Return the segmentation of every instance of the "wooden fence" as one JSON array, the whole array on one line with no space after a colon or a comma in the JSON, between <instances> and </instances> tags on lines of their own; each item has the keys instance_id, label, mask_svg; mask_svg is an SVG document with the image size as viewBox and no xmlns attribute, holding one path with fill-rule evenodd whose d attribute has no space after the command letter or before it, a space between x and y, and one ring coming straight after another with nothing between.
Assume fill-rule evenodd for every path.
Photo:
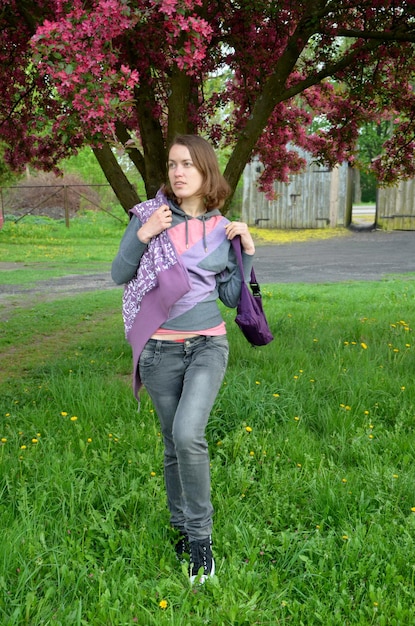
<instances>
[{"instance_id":1,"label":"wooden fence","mask_svg":"<svg viewBox=\"0 0 415 626\"><path fill-rule=\"evenodd\" d=\"M289 183L274 183L275 200L268 200L264 193L258 191L257 182L264 166L257 160L252 161L245 167L243 180L242 221L265 228L289 229L349 227L352 222L354 181L353 168L344 163L332 169L322 167L315 164L307 153L302 153L307 162L307 167L303 173L292 175ZM378 189L374 222L373 226L385 229L415 230L415 180L409 180L390 187Z\"/></svg>"},{"instance_id":2,"label":"wooden fence","mask_svg":"<svg viewBox=\"0 0 415 626\"><path fill-rule=\"evenodd\" d=\"M242 219L251 225L257 225L267 228L289 229L333 227L347 225L347 218L351 210L351 172L346 163L331 169L319 166L308 159L308 164L305 172L292 176L289 183L274 183L275 200L268 200L264 193L259 192L257 188L257 181L263 168L259 161L254 160L247 165L244 172L242 211Z\"/></svg>"},{"instance_id":3,"label":"wooden fence","mask_svg":"<svg viewBox=\"0 0 415 626\"><path fill-rule=\"evenodd\" d=\"M415 179L405 181L401 181L398 185L391 187L378 189L377 208L377 218L376 222L379 227L388 230L415 230Z\"/></svg>"}]
</instances>

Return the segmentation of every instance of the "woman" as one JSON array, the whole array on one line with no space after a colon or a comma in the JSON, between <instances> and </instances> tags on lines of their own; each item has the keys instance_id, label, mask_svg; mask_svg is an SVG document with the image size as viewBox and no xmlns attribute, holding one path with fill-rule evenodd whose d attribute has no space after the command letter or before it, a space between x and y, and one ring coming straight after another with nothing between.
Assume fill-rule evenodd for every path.
<instances>
[{"instance_id":1,"label":"woman","mask_svg":"<svg viewBox=\"0 0 415 626\"><path fill-rule=\"evenodd\" d=\"M168 182L153 199L136 206L130 211L132 217L121 242L119 251L112 265L112 278L118 284L125 284L123 311L127 339L132 344L134 368L134 388L137 398L139 388L143 383L151 398L160 422L165 446L164 473L171 524L180 533L176 548L178 558L190 552L190 581L202 583L215 572L211 543L213 509L210 498L210 476L208 447L205 436L205 430L212 407L222 383L228 359L228 344L225 325L217 303L218 298L228 307L236 307L240 296L241 278L231 243L233 237L240 236L242 246L245 278L249 279L255 247L246 223L229 221L219 212L229 194L229 186L220 173L215 152L208 142L196 135L182 135L175 138L168 155Z\"/></svg>"}]
</instances>

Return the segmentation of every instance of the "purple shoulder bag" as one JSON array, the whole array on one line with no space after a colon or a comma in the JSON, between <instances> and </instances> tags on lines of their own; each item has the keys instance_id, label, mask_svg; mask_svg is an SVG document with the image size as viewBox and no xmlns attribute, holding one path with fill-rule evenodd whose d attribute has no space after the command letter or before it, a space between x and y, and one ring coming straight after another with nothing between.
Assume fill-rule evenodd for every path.
<instances>
[{"instance_id":1,"label":"purple shoulder bag","mask_svg":"<svg viewBox=\"0 0 415 626\"><path fill-rule=\"evenodd\" d=\"M260 288L255 275L254 269L252 267L249 285L250 290L244 279L241 244L239 236L232 239L232 243L236 256L239 268L242 278L241 294L239 302L237 306L237 314L235 321L240 328L247 340L254 346L260 346L268 344L273 340L273 336L269 328L262 304L262 298Z\"/></svg>"}]
</instances>

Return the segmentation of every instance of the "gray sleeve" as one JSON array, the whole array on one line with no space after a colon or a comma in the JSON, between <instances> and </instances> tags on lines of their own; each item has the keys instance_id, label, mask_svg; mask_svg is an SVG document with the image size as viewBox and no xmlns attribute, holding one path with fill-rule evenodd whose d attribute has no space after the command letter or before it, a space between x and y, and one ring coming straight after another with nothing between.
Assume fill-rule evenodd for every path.
<instances>
[{"instance_id":1,"label":"gray sleeve","mask_svg":"<svg viewBox=\"0 0 415 626\"><path fill-rule=\"evenodd\" d=\"M235 308L239 301L241 289L242 278L237 263L235 254L232 248L230 248L229 266L227 271L222 274L218 283L218 288L220 300L228 307ZM254 255L249 255L242 251L242 258L244 274L244 281L249 282L251 270L253 266Z\"/></svg>"},{"instance_id":2,"label":"gray sleeve","mask_svg":"<svg viewBox=\"0 0 415 626\"><path fill-rule=\"evenodd\" d=\"M137 236L137 232L141 226L141 221L134 214L127 227L121 240L119 249L117 255L113 261L111 269L111 274L112 278L116 284L125 284L135 276L141 258L148 245L140 242Z\"/></svg>"}]
</instances>

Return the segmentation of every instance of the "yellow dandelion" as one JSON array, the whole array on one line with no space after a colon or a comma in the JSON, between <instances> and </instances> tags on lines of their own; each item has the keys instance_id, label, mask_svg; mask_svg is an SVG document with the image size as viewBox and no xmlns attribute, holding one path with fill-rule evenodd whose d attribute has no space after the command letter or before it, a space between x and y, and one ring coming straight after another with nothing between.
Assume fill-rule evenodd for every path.
<instances>
[{"instance_id":1,"label":"yellow dandelion","mask_svg":"<svg viewBox=\"0 0 415 626\"><path fill-rule=\"evenodd\" d=\"M23 444L24 445L20 446L21 451L22 450L26 450L27 448L27 446Z\"/></svg>"},{"instance_id":2,"label":"yellow dandelion","mask_svg":"<svg viewBox=\"0 0 415 626\"><path fill-rule=\"evenodd\" d=\"M399 351L399 349L398 348L394 348L393 351L393 352L398 353Z\"/></svg>"},{"instance_id":3,"label":"yellow dandelion","mask_svg":"<svg viewBox=\"0 0 415 626\"><path fill-rule=\"evenodd\" d=\"M252 428L250 426L246 426L245 430L249 433L253 432L252 431Z\"/></svg>"},{"instance_id":4,"label":"yellow dandelion","mask_svg":"<svg viewBox=\"0 0 415 626\"><path fill-rule=\"evenodd\" d=\"M254 451L250 451L250 453L249 453L251 457L255 456L255 452Z\"/></svg>"},{"instance_id":5,"label":"yellow dandelion","mask_svg":"<svg viewBox=\"0 0 415 626\"><path fill-rule=\"evenodd\" d=\"M7 438L3 437L2 439L1 437L1 442L4 443L8 442L7 441Z\"/></svg>"},{"instance_id":6,"label":"yellow dandelion","mask_svg":"<svg viewBox=\"0 0 415 626\"><path fill-rule=\"evenodd\" d=\"M346 535L342 535L342 539L346 541L347 540L349 539L348 535L344 534Z\"/></svg>"},{"instance_id":7,"label":"yellow dandelion","mask_svg":"<svg viewBox=\"0 0 415 626\"><path fill-rule=\"evenodd\" d=\"M369 415L369 411L367 410L365 410L364 413L364 415Z\"/></svg>"},{"instance_id":8,"label":"yellow dandelion","mask_svg":"<svg viewBox=\"0 0 415 626\"><path fill-rule=\"evenodd\" d=\"M91 443L92 442L92 438L89 437L87 440L87 443Z\"/></svg>"},{"instance_id":9,"label":"yellow dandelion","mask_svg":"<svg viewBox=\"0 0 415 626\"><path fill-rule=\"evenodd\" d=\"M347 479L346 478L342 478L342 483L347 483Z\"/></svg>"},{"instance_id":10,"label":"yellow dandelion","mask_svg":"<svg viewBox=\"0 0 415 626\"><path fill-rule=\"evenodd\" d=\"M6 417L10 417L10 413L6 413L5 416Z\"/></svg>"},{"instance_id":11,"label":"yellow dandelion","mask_svg":"<svg viewBox=\"0 0 415 626\"><path fill-rule=\"evenodd\" d=\"M275 394L274 392L273 397L278 398L276 397L280 397L280 394L276 393Z\"/></svg>"},{"instance_id":12,"label":"yellow dandelion","mask_svg":"<svg viewBox=\"0 0 415 626\"><path fill-rule=\"evenodd\" d=\"M302 464L301 463L297 463L297 467L300 468L302 467Z\"/></svg>"},{"instance_id":13,"label":"yellow dandelion","mask_svg":"<svg viewBox=\"0 0 415 626\"><path fill-rule=\"evenodd\" d=\"M366 343L362 342L361 341L361 345L362 349L366 350L368 346L367 345Z\"/></svg>"},{"instance_id":14,"label":"yellow dandelion","mask_svg":"<svg viewBox=\"0 0 415 626\"><path fill-rule=\"evenodd\" d=\"M38 439L36 438L32 438L32 440L31 440L33 444L37 444L38 443Z\"/></svg>"},{"instance_id":15,"label":"yellow dandelion","mask_svg":"<svg viewBox=\"0 0 415 626\"><path fill-rule=\"evenodd\" d=\"M371 433L368 437L369 439L373 439L374 437L373 433L372 435Z\"/></svg>"},{"instance_id":16,"label":"yellow dandelion","mask_svg":"<svg viewBox=\"0 0 415 626\"><path fill-rule=\"evenodd\" d=\"M77 416L73 416L69 419L74 422L75 420L76 422L78 418Z\"/></svg>"},{"instance_id":17,"label":"yellow dandelion","mask_svg":"<svg viewBox=\"0 0 415 626\"><path fill-rule=\"evenodd\" d=\"M410 348L411 346L411 344L407 343L405 345L406 348Z\"/></svg>"},{"instance_id":18,"label":"yellow dandelion","mask_svg":"<svg viewBox=\"0 0 415 626\"><path fill-rule=\"evenodd\" d=\"M314 337L313 342L317 343L315 342L318 342L318 340L319 339L315 338Z\"/></svg>"},{"instance_id":19,"label":"yellow dandelion","mask_svg":"<svg viewBox=\"0 0 415 626\"><path fill-rule=\"evenodd\" d=\"M218 441L216 445L219 446L223 445L222 444L222 441Z\"/></svg>"},{"instance_id":20,"label":"yellow dandelion","mask_svg":"<svg viewBox=\"0 0 415 626\"><path fill-rule=\"evenodd\" d=\"M301 419L297 416L295 416L294 419L295 421L299 421Z\"/></svg>"},{"instance_id":21,"label":"yellow dandelion","mask_svg":"<svg viewBox=\"0 0 415 626\"><path fill-rule=\"evenodd\" d=\"M299 378L298 375L294 375L293 379L294 377L294 380L297 380Z\"/></svg>"},{"instance_id":22,"label":"yellow dandelion","mask_svg":"<svg viewBox=\"0 0 415 626\"><path fill-rule=\"evenodd\" d=\"M415 513L415 507L413 507L412 506L411 511Z\"/></svg>"},{"instance_id":23,"label":"yellow dandelion","mask_svg":"<svg viewBox=\"0 0 415 626\"><path fill-rule=\"evenodd\" d=\"M65 411L62 411L61 414L61 416L65 417L69 414Z\"/></svg>"},{"instance_id":24,"label":"yellow dandelion","mask_svg":"<svg viewBox=\"0 0 415 626\"><path fill-rule=\"evenodd\" d=\"M373 424L369 424L369 428L372 429L374 428L374 425Z\"/></svg>"},{"instance_id":25,"label":"yellow dandelion","mask_svg":"<svg viewBox=\"0 0 415 626\"><path fill-rule=\"evenodd\" d=\"M401 391L403 391L407 388L404 386L402 386L400 387Z\"/></svg>"},{"instance_id":26,"label":"yellow dandelion","mask_svg":"<svg viewBox=\"0 0 415 626\"><path fill-rule=\"evenodd\" d=\"M150 474L153 478L154 477L156 476L156 472L152 471L151 470Z\"/></svg>"},{"instance_id":27,"label":"yellow dandelion","mask_svg":"<svg viewBox=\"0 0 415 626\"><path fill-rule=\"evenodd\" d=\"M255 381L256 386L257 385L260 385L261 384L260 381Z\"/></svg>"},{"instance_id":28,"label":"yellow dandelion","mask_svg":"<svg viewBox=\"0 0 415 626\"><path fill-rule=\"evenodd\" d=\"M393 477L395 479L399 478L398 477L398 474L393 474L392 478Z\"/></svg>"},{"instance_id":29,"label":"yellow dandelion","mask_svg":"<svg viewBox=\"0 0 415 626\"><path fill-rule=\"evenodd\" d=\"M164 610L167 608L168 604L167 600L164 599L159 602L159 607Z\"/></svg>"}]
</instances>

